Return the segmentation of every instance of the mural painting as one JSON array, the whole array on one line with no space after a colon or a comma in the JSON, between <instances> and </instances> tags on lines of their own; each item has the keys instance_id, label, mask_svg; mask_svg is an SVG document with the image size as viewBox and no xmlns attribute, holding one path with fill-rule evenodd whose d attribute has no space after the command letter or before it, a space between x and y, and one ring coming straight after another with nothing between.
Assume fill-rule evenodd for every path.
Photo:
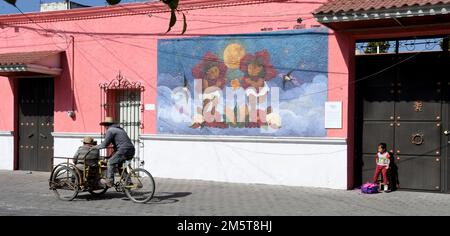
<instances>
[{"instance_id":1,"label":"mural painting","mask_svg":"<svg viewBox=\"0 0 450 236\"><path fill-rule=\"evenodd\" d=\"M209 135L266 136L291 137L319 137L327 135L324 126L324 105L327 99L328 38L326 31L318 30L307 30L247 35L240 35L178 39L162 39L158 43L157 116L157 134Z\"/></svg>"}]
</instances>

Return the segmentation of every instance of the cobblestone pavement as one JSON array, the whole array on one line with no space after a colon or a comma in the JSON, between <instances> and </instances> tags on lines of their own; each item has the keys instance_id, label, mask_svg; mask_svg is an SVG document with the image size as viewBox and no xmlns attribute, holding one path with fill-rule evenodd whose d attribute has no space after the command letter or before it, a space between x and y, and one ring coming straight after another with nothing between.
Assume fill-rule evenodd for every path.
<instances>
[{"instance_id":1,"label":"cobblestone pavement","mask_svg":"<svg viewBox=\"0 0 450 236\"><path fill-rule=\"evenodd\" d=\"M52 191L48 190L48 181L49 173L43 172L34 172L30 174L22 171L0 171L0 215L176 215L180 216L193 215L221 216L226 215L253 215L257 216L284 215L450 215L450 194L399 191L372 195L361 195L358 190L351 191L298 187L278 186L254 184L240 184L193 180L181 180L156 178L157 190L154 198L148 204L136 204L128 200L124 194L110 190L103 196L99 198L93 198L87 193L80 194L74 201L68 202L57 200Z\"/></svg>"}]
</instances>

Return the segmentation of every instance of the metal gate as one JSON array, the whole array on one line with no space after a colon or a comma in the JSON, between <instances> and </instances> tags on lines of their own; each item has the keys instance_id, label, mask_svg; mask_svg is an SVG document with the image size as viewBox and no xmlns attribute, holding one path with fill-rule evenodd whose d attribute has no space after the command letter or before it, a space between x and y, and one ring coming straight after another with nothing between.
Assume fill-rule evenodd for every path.
<instances>
[{"instance_id":1,"label":"metal gate","mask_svg":"<svg viewBox=\"0 0 450 236\"><path fill-rule=\"evenodd\" d=\"M19 136L18 151L19 155L18 166L20 170L50 171L52 169L53 151L53 137L52 135L54 123L54 93L53 78L24 78L19 81L19 121L18 128Z\"/></svg>"},{"instance_id":2,"label":"metal gate","mask_svg":"<svg viewBox=\"0 0 450 236\"><path fill-rule=\"evenodd\" d=\"M444 65L445 61L438 52L423 54L392 69L388 70L369 80L360 83L357 87L358 99L362 108L359 115L360 123L357 129L361 129L361 139L359 154L362 158L362 182L371 181L375 166L375 155L378 143L383 142L388 143L388 151L394 152L398 168L398 174L401 188L421 190L429 190L440 191L445 188L442 183L443 177L447 170L441 163L446 157L445 153L447 145L443 144L444 139L443 132L443 125L447 126L443 117L443 111L445 103L445 95L448 91L448 83L444 75ZM378 55L357 58L357 72L359 77L379 71L403 60L410 55Z\"/></svg>"},{"instance_id":3,"label":"metal gate","mask_svg":"<svg viewBox=\"0 0 450 236\"><path fill-rule=\"evenodd\" d=\"M101 96L101 115L100 113L101 120L108 116L113 118L128 134L136 149L136 153L133 162L134 166L138 166L143 161L142 144L140 140L141 129L143 128L143 105L141 101L143 96L144 88L140 82L131 82L129 81L119 73L115 80L105 83L100 84ZM109 147L106 151L102 151L101 155L106 156L113 152ZM101 132L103 140L105 134L105 130L103 126Z\"/></svg>"}]
</instances>

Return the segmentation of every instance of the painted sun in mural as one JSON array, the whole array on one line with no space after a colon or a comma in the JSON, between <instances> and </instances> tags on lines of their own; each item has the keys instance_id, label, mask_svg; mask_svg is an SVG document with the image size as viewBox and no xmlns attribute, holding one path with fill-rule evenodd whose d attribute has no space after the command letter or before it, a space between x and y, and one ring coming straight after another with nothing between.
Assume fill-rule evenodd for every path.
<instances>
[{"instance_id":1,"label":"painted sun in mural","mask_svg":"<svg viewBox=\"0 0 450 236\"><path fill-rule=\"evenodd\" d=\"M245 48L240 45L241 44L234 43L227 46L224 51L224 62L227 67L231 69L237 69L239 68L241 59L245 56L246 52Z\"/></svg>"}]
</instances>

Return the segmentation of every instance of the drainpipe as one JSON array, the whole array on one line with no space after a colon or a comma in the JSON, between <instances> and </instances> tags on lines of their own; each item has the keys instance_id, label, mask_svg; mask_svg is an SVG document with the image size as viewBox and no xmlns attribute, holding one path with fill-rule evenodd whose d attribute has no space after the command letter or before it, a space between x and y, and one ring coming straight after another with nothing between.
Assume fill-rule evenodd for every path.
<instances>
[{"instance_id":1,"label":"drainpipe","mask_svg":"<svg viewBox=\"0 0 450 236\"><path fill-rule=\"evenodd\" d=\"M75 116L75 111L74 113L75 107L75 103L74 99L75 93L74 88L75 90L75 61L74 63L75 55L75 40L73 35L69 35L72 40L71 44L72 44L72 69L71 88L71 109L72 110L68 111L68 116L73 119Z\"/></svg>"}]
</instances>

